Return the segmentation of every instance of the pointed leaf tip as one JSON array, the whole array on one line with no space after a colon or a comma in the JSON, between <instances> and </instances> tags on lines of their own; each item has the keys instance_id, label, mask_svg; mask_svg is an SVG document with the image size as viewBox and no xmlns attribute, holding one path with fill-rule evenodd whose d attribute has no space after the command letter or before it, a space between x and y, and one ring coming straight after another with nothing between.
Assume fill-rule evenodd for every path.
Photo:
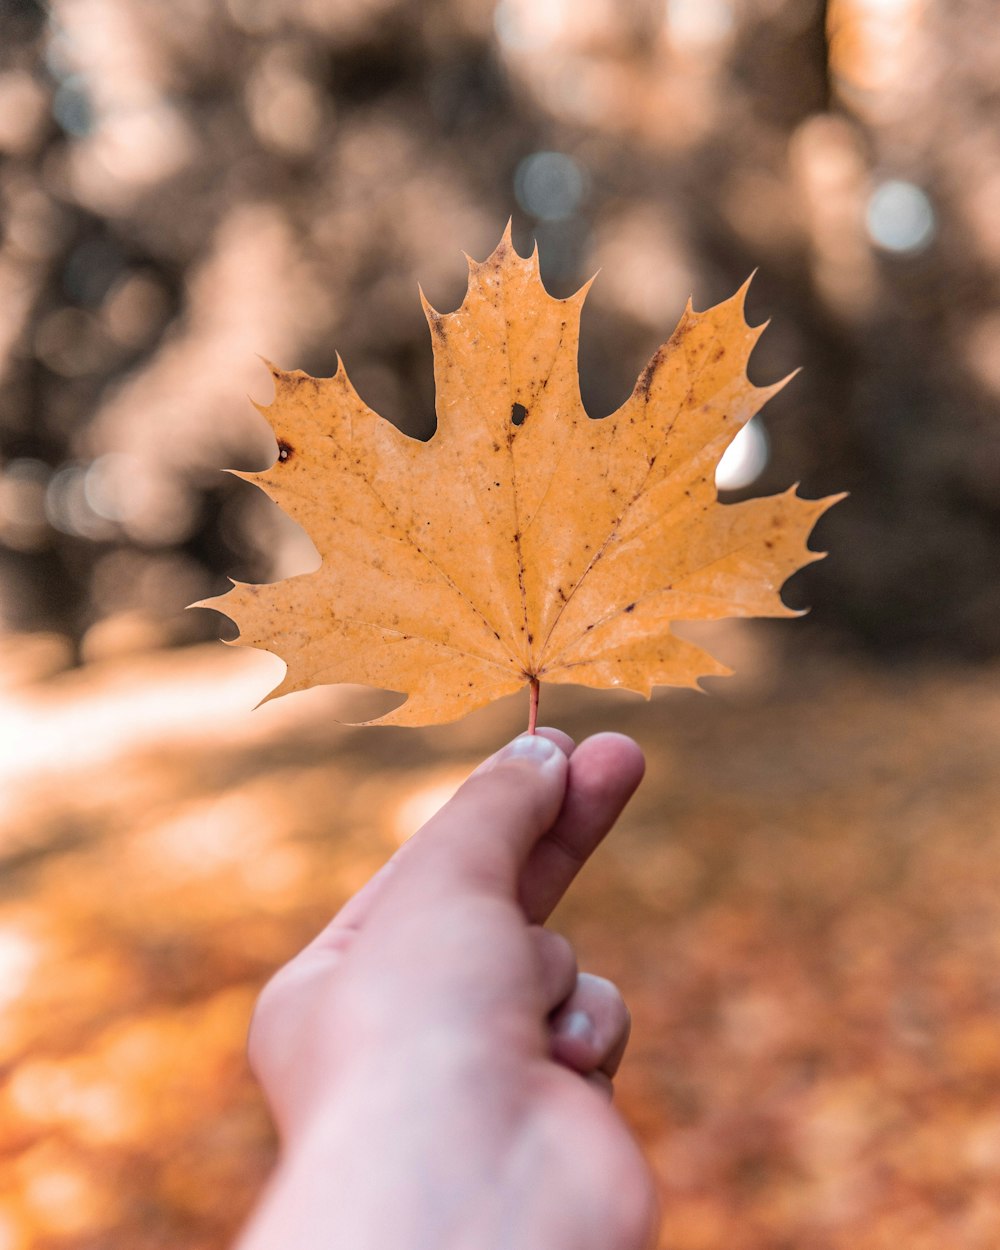
<instances>
[{"instance_id":1,"label":"pointed leaf tip","mask_svg":"<svg viewBox=\"0 0 1000 1250\"><path fill-rule=\"evenodd\" d=\"M438 319L442 316L433 306L427 298L421 286L418 286L419 297L426 320ZM467 254L465 254L470 268L470 274L476 263Z\"/></svg>"},{"instance_id":2,"label":"pointed leaf tip","mask_svg":"<svg viewBox=\"0 0 1000 1250\"><path fill-rule=\"evenodd\" d=\"M287 675L264 701L316 684L348 681L405 692L406 700L380 723L442 724L526 685L531 672L547 681L632 690L648 697L654 685L700 686L701 677L730 671L670 632L673 619L716 619L721 615L789 615L777 592L792 571L820 557L805 545L815 519L840 498L803 502L794 487L783 495L720 505L705 466L776 388L755 388L745 373L752 342L741 310L753 273L730 300L699 314L689 298L676 332L655 354L626 404L605 420L592 421L582 406L577 369L579 310L595 277L566 299L553 299L541 283L537 240L528 258L516 253L510 219L492 256L479 264L468 257L469 287L458 313L440 314L417 287L433 335L438 427L426 443L402 434L359 399L338 353L334 387L264 362L276 380L275 401L263 412L296 456L293 470L251 476L307 532L320 552L320 568L265 587L242 588L194 605L224 612L254 645L281 654Z\"/></svg>"}]
</instances>

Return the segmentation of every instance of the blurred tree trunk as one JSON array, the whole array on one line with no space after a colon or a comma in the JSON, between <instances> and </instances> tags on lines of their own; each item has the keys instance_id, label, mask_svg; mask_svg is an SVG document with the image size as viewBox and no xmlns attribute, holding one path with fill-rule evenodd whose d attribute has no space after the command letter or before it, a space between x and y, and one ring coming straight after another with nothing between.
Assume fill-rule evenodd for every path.
<instances>
[{"instance_id":1,"label":"blurred tree trunk","mask_svg":"<svg viewBox=\"0 0 1000 1250\"><path fill-rule=\"evenodd\" d=\"M846 78L852 64L831 65L827 27L847 5L810 5L811 20L793 45L774 45L764 24L747 23L732 62L734 83L758 83L747 98L755 123L734 116L717 134L706 176L699 177L694 235L708 265L726 273L720 296L760 264L749 304L775 322L758 351L761 379L802 364L804 372L765 410L774 452L763 485L777 490L799 477L809 495L848 489L850 497L821 522L818 545L831 551L830 561L799 574L789 593L793 602L813 605L813 623L834 628L875 647L982 656L1000 651L1000 414L997 403L1000 326L996 317L998 233L967 228L990 183L994 208L998 195L995 86L1000 68L994 9L980 0L937 1L912 39L911 70L878 89L863 90ZM802 245L768 250L733 227L711 190L764 169L783 182L788 199L806 182ZM935 218L927 244L909 251L875 247L864 227L873 192L892 179L910 182L925 194ZM849 182L856 199L853 220L838 222L835 201Z\"/></svg>"},{"instance_id":2,"label":"blurred tree trunk","mask_svg":"<svg viewBox=\"0 0 1000 1250\"><path fill-rule=\"evenodd\" d=\"M789 599L814 605L813 622L866 645L982 655L1000 651L1000 462L998 293L1000 165L994 97L1000 70L994 6L987 0L894 5L897 40L868 63L857 0L746 0L740 6L631 4L580 8L559 30L531 4L441 1L418 10L398 0L358 8L291 3L282 17L264 2L192 7L190 29L170 25L157 8L122 0L127 30L158 75L150 96L171 115L187 146L182 162L117 204L82 157L110 117L117 62L103 67L98 46L60 30L75 10L22 0L4 10L6 130L2 126L0 288L8 292L0 351L0 539L7 620L20 627L60 627L78 636L143 586L143 609L176 621L194 572L218 586L223 570L248 579L269 575L268 547L279 545L250 488L215 475L214 466L260 457L240 385L191 388L190 371L203 368L201 324L218 327L225 294L205 278L239 219L274 229L284 241L269 262L285 284L268 311L286 363L324 372L340 349L365 399L416 434L432 428L430 351L412 285L458 297L456 253L491 245L514 204L518 162L540 149L570 152L586 174L590 195L567 221L515 213L515 239L540 238L544 276L561 293L588 275L609 238L649 272L644 240L628 232L639 214L654 235L666 222L700 307L728 295L756 268L750 319L772 318L751 369L759 382L805 367L764 413L773 458L752 494L802 480L804 493L852 492L821 524L817 542L833 556L795 579ZM146 444L165 453L158 490L173 473L193 512L184 525L138 538L111 517L68 520L59 491L88 507L83 474L99 451L119 449L105 419L122 388L156 374L178 397L142 393L119 425L154 428ZM589 411L610 412L650 351L670 312L639 316L628 291L608 302L609 274L595 288L585 320L581 372ZM865 221L874 191L895 178L927 196L934 228L920 247L895 252L873 241ZM670 21L730 20L723 55L669 44ZM252 264L228 262L227 275L267 269L266 237ZM122 324L125 293L139 298L144 320ZM245 356L269 346L251 326ZM174 636L211 625L188 614ZM173 441L158 431L187 413ZM513 15L529 27L503 34Z\"/></svg>"}]
</instances>

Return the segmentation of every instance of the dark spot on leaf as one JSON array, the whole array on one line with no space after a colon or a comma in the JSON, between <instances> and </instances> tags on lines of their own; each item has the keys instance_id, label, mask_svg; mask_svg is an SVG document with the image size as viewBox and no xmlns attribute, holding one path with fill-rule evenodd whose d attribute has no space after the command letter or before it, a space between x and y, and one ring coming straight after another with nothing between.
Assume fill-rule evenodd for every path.
<instances>
[{"instance_id":1,"label":"dark spot on leaf","mask_svg":"<svg viewBox=\"0 0 1000 1250\"><path fill-rule=\"evenodd\" d=\"M278 441L278 462L286 462L292 457L294 450L290 444L280 438Z\"/></svg>"},{"instance_id":2,"label":"dark spot on leaf","mask_svg":"<svg viewBox=\"0 0 1000 1250\"><path fill-rule=\"evenodd\" d=\"M652 382L656 372L663 359L663 347L657 351L643 370L636 383L634 394L639 398L648 401Z\"/></svg>"},{"instance_id":3,"label":"dark spot on leaf","mask_svg":"<svg viewBox=\"0 0 1000 1250\"><path fill-rule=\"evenodd\" d=\"M636 603L632 602L625 607L624 611L627 613L632 613L636 607Z\"/></svg>"},{"instance_id":4,"label":"dark spot on leaf","mask_svg":"<svg viewBox=\"0 0 1000 1250\"><path fill-rule=\"evenodd\" d=\"M533 634L530 631L527 635L527 640L529 644L533 644L534 638Z\"/></svg>"},{"instance_id":5,"label":"dark spot on leaf","mask_svg":"<svg viewBox=\"0 0 1000 1250\"><path fill-rule=\"evenodd\" d=\"M517 426L521 426L524 422L528 414L526 407L522 404L518 403L513 403L511 411L511 420L513 425Z\"/></svg>"}]
</instances>

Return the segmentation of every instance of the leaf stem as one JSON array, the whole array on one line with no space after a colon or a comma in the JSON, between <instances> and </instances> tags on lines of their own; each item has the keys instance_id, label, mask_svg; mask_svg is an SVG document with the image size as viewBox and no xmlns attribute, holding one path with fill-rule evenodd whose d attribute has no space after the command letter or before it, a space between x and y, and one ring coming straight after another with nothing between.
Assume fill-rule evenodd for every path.
<instances>
[{"instance_id":1,"label":"leaf stem","mask_svg":"<svg viewBox=\"0 0 1000 1250\"><path fill-rule=\"evenodd\" d=\"M529 688L530 692L529 701L529 709L528 734L534 735L536 731L538 712L540 685L539 681L537 677L530 678Z\"/></svg>"}]
</instances>

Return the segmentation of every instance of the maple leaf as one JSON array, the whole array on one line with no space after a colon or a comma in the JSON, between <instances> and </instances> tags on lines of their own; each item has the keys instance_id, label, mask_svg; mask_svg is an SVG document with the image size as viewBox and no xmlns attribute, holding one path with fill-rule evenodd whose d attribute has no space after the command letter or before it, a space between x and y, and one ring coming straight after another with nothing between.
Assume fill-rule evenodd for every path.
<instances>
[{"instance_id":1,"label":"maple leaf","mask_svg":"<svg viewBox=\"0 0 1000 1250\"><path fill-rule=\"evenodd\" d=\"M536 255L524 259L513 249L509 226L495 252L481 264L469 259L468 291L458 311L442 316L421 296L433 339L437 428L429 442L414 440L367 406L354 390L339 359L335 376L323 379L273 368L274 402L260 407L278 439L278 458L269 471L238 475L257 484L309 534L321 555L320 569L273 584L241 584L202 605L227 613L240 627L239 643L276 652L288 665L284 679L268 698L324 683L353 682L406 692L407 701L374 723L408 725L449 722L498 697L543 682L626 688L648 696L655 685L695 686L700 677L730 672L705 651L671 632L671 622L738 616L794 616L778 593L789 574L821 556L805 544L814 522L838 497L806 501L794 492L722 506L714 485L715 467L737 432L783 384L757 388L746 377L746 363L763 327L749 328L743 310L746 285L730 299L700 314L689 303L671 338L653 356L626 402L610 416L592 420L581 402L577 370L580 313L590 283L563 301L545 292Z\"/></svg>"}]
</instances>

